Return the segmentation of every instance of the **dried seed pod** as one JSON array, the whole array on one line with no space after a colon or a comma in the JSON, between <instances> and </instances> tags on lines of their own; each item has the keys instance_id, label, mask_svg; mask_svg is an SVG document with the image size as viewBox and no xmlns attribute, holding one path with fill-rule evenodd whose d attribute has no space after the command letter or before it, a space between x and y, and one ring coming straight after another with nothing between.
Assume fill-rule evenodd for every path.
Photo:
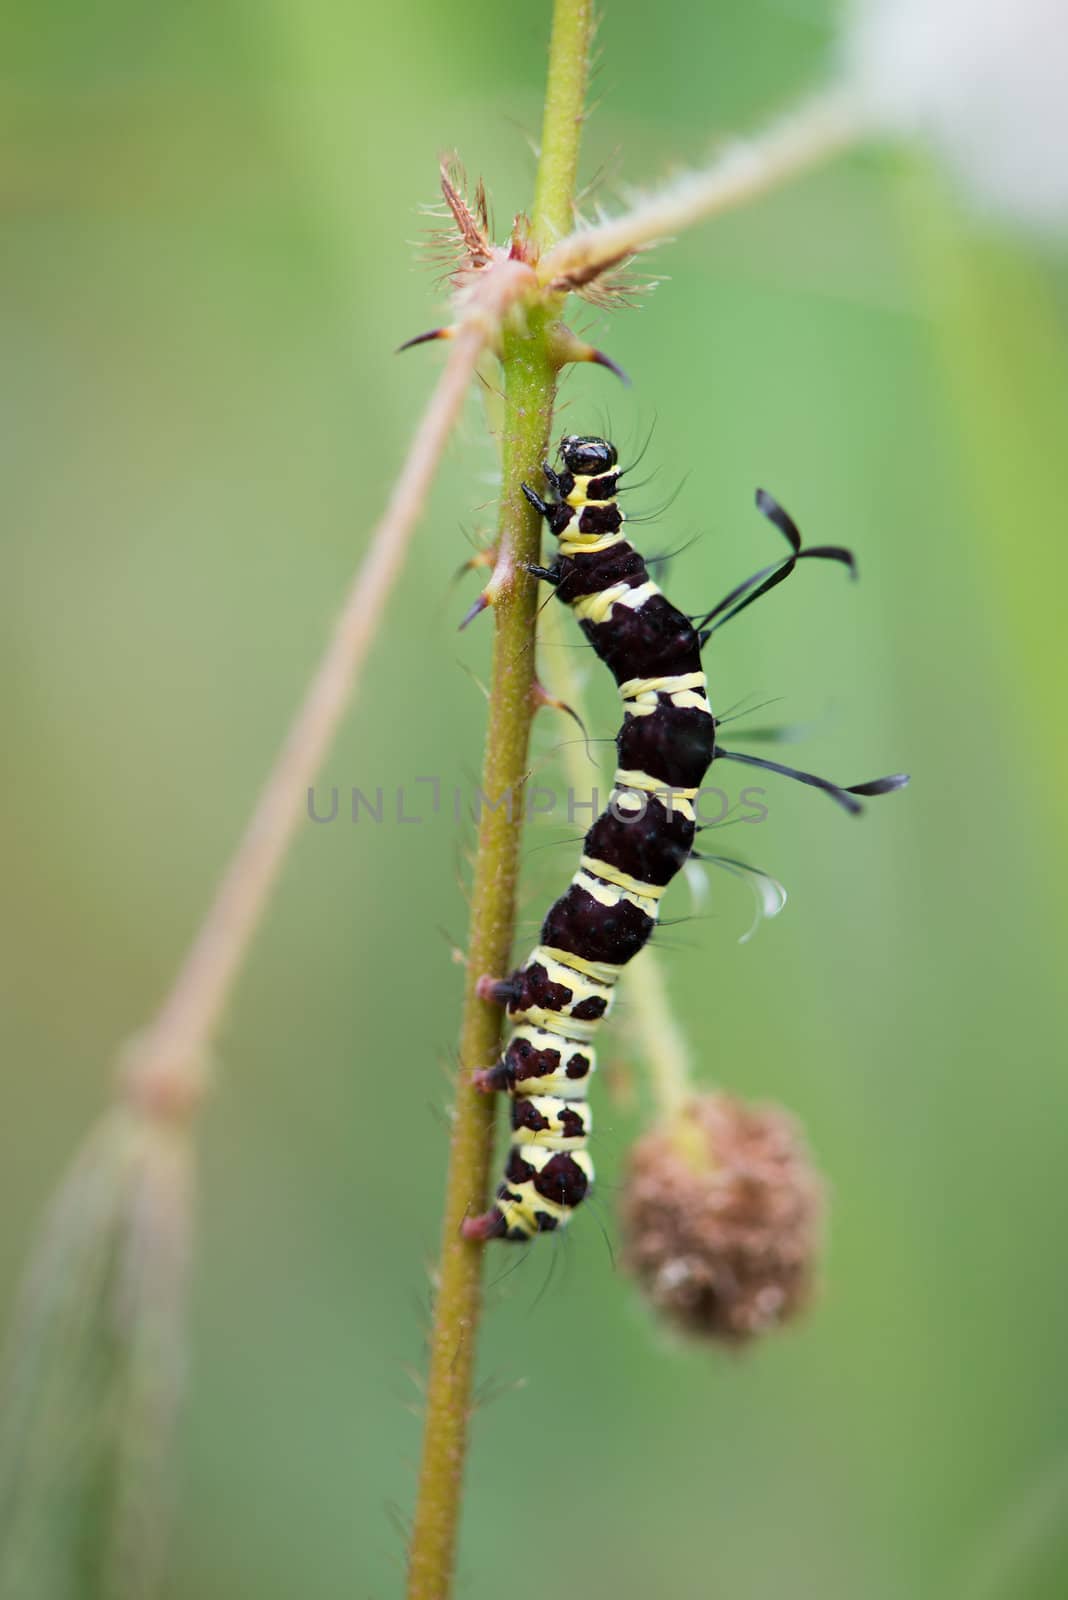
<instances>
[{"instance_id":1,"label":"dried seed pod","mask_svg":"<svg viewBox=\"0 0 1068 1600\"><path fill-rule=\"evenodd\" d=\"M631 1151L621 1195L624 1261L657 1313L691 1335L738 1344L781 1325L800 1311L810 1298L820 1245L824 1190L796 1122L780 1107L749 1105L720 1092L693 1098L680 1112L642 1136Z\"/></svg>"}]
</instances>

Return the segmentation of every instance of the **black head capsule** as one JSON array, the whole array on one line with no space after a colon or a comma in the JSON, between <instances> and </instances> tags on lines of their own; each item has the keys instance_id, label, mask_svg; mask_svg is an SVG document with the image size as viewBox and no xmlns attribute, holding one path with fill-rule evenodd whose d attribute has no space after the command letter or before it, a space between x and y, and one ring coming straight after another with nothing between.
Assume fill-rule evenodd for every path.
<instances>
[{"instance_id":1,"label":"black head capsule","mask_svg":"<svg viewBox=\"0 0 1068 1600\"><path fill-rule=\"evenodd\" d=\"M607 440L592 436L568 435L561 440L560 455L565 466L574 476L595 477L609 471L616 466L618 458L615 446Z\"/></svg>"}]
</instances>

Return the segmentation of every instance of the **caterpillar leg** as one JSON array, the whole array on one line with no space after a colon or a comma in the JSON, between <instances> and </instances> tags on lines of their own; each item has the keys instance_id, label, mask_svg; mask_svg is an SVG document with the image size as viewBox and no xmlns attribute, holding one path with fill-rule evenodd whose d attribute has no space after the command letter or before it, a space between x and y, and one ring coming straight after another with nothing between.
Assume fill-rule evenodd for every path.
<instances>
[{"instance_id":1,"label":"caterpillar leg","mask_svg":"<svg viewBox=\"0 0 1068 1600\"><path fill-rule=\"evenodd\" d=\"M560 583L560 575L556 568L533 564L527 564L525 569L530 576L549 583L555 587Z\"/></svg>"},{"instance_id":2,"label":"caterpillar leg","mask_svg":"<svg viewBox=\"0 0 1068 1600\"><path fill-rule=\"evenodd\" d=\"M479 1217L467 1218L463 1221L461 1228L462 1236L472 1241L484 1241L493 1238L505 1238L508 1233L508 1224L502 1212L495 1206Z\"/></svg>"},{"instance_id":3,"label":"caterpillar leg","mask_svg":"<svg viewBox=\"0 0 1068 1600\"><path fill-rule=\"evenodd\" d=\"M555 1152L534 1147L513 1146L495 1202L485 1214L465 1220L462 1226L463 1237L476 1240L499 1238L517 1242L530 1239L540 1232L554 1231L567 1224L573 1211L584 1200L592 1185L594 1174L592 1162L585 1150Z\"/></svg>"},{"instance_id":4,"label":"caterpillar leg","mask_svg":"<svg viewBox=\"0 0 1068 1600\"><path fill-rule=\"evenodd\" d=\"M484 973L476 982L476 995L486 1003L506 1006L516 996L515 974L506 979L499 979Z\"/></svg>"}]
</instances>

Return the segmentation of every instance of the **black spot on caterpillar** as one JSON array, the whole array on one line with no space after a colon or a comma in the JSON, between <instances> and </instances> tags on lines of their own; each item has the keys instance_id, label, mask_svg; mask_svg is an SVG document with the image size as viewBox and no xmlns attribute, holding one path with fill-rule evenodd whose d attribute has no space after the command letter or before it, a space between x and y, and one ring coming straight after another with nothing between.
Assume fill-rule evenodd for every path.
<instances>
[{"instance_id":1,"label":"black spot on caterpillar","mask_svg":"<svg viewBox=\"0 0 1068 1600\"><path fill-rule=\"evenodd\" d=\"M616 739L619 761L608 806L586 834L580 865L564 895L547 912L538 946L508 980L485 980L484 995L506 1006L512 1034L499 1062L474 1076L477 1088L513 1095L511 1151L493 1206L463 1225L468 1238L523 1240L564 1225L592 1187L594 1171L586 1146L591 1124L586 1098L596 1058L591 1044L623 968L645 945L657 924L661 894L692 854L696 826L694 801L713 759L743 760L823 789L849 812L862 809L856 796L886 793L908 782L903 774L844 789L820 777L719 747L700 654L711 632L786 578L806 556L836 561L855 569L850 552L834 546L804 548L796 525L771 497L758 490L757 505L787 539L791 553L738 586L696 623L667 600L622 530L625 519L616 499L621 472L613 444L597 437L567 436L560 445L561 469L543 468L553 499L546 501L525 484L523 490L560 542L555 561L535 574L551 583L618 684L625 717Z\"/></svg>"}]
</instances>

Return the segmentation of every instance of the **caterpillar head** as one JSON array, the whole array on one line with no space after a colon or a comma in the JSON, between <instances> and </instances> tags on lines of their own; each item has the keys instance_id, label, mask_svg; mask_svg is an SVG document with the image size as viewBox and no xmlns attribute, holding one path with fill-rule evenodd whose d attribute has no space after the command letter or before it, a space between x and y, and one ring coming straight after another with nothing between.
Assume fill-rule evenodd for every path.
<instances>
[{"instance_id":1,"label":"caterpillar head","mask_svg":"<svg viewBox=\"0 0 1068 1600\"><path fill-rule=\"evenodd\" d=\"M568 435L560 441L560 455L566 469L577 477L596 477L613 469L618 459L616 448L611 442L601 438L590 436Z\"/></svg>"}]
</instances>

